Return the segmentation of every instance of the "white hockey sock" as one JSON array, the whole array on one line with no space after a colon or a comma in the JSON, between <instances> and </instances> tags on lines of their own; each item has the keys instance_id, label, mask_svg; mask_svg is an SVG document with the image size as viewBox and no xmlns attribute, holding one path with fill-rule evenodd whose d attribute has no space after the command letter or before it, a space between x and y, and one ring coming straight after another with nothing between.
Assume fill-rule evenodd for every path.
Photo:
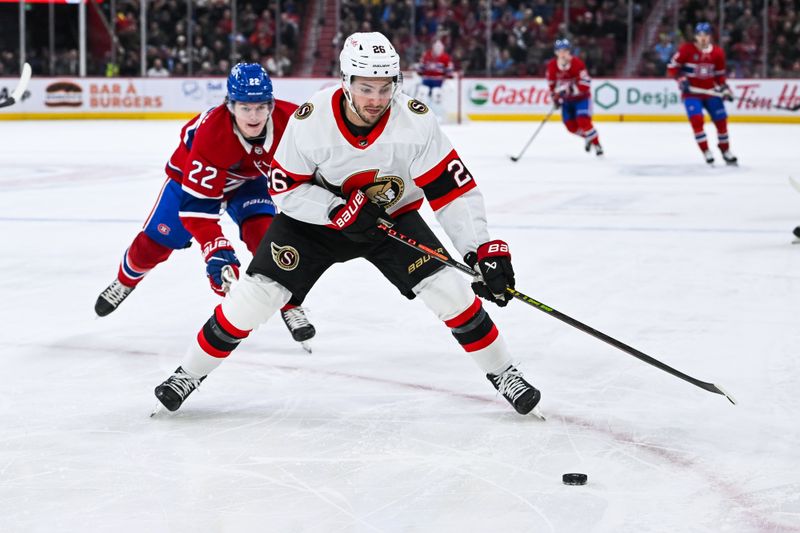
<instances>
[{"instance_id":1,"label":"white hockey sock","mask_svg":"<svg viewBox=\"0 0 800 533\"><path fill-rule=\"evenodd\" d=\"M499 374L512 364L512 360L506 344L501 336L498 336L492 343L484 348L469 353L478 366L487 374Z\"/></svg>"},{"instance_id":2,"label":"white hockey sock","mask_svg":"<svg viewBox=\"0 0 800 533\"><path fill-rule=\"evenodd\" d=\"M226 359L211 356L204 352L197 342L194 342L187 351L180 366L185 371L194 377L199 378L205 376L220 365Z\"/></svg>"}]
</instances>

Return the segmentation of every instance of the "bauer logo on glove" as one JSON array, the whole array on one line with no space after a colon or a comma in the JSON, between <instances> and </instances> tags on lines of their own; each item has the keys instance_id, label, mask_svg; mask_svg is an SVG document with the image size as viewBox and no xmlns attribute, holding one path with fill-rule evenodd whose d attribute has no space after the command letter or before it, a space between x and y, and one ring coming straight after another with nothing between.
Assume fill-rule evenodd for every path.
<instances>
[{"instance_id":1,"label":"bauer logo on glove","mask_svg":"<svg viewBox=\"0 0 800 533\"><path fill-rule=\"evenodd\" d=\"M478 296L491 301L500 306L506 306L510 300L510 295L506 292L507 288L514 288L515 284L514 274L508 244L500 240L493 240L478 246L477 252L470 252L464 259L478 272L479 276L472 284L472 289Z\"/></svg>"}]
</instances>

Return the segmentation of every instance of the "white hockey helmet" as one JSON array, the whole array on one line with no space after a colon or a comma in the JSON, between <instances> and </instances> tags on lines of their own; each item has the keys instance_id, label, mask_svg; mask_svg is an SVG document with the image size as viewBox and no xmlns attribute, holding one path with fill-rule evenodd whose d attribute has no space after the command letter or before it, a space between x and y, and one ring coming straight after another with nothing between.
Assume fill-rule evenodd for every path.
<instances>
[{"instance_id":1,"label":"white hockey helmet","mask_svg":"<svg viewBox=\"0 0 800 533\"><path fill-rule=\"evenodd\" d=\"M397 94L402 83L402 74L400 68L400 58L390 41L382 34L378 32L357 32L346 38L340 56L340 67L346 96L351 103L350 87L353 76L381 78L386 77L392 78L395 84L393 95Z\"/></svg>"}]
</instances>

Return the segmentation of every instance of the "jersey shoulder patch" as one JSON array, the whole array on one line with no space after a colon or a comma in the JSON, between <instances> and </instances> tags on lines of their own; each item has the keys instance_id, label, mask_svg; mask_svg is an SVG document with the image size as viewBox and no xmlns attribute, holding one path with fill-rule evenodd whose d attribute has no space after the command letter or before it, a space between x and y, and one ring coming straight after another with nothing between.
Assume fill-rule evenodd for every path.
<instances>
[{"instance_id":1,"label":"jersey shoulder patch","mask_svg":"<svg viewBox=\"0 0 800 533\"><path fill-rule=\"evenodd\" d=\"M416 114L423 115L427 113L429 109L427 105L415 99L410 99L408 102L408 106L409 110Z\"/></svg>"},{"instance_id":2,"label":"jersey shoulder patch","mask_svg":"<svg viewBox=\"0 0 800 533\"><path fill-rule=\"evenodd\" d=\"M309 117L312 113L314 109L314 105L312 103L306 102L297 109L294 114L294 118L298 120L303 120Z\"/></svg>"}]
</instances>

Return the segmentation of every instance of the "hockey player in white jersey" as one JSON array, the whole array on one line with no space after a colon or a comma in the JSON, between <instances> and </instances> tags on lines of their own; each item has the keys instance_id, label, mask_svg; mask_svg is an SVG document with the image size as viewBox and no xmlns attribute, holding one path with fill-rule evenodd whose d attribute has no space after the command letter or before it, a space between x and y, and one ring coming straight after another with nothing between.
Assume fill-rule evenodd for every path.
<instances>
[{"instance_id":1,"label":"hockey player in white jersey","mask_svg":"<svg viewBox=\"0 0 800 533\"><path fill-rule=\"evenodd\" d=\"M476 294L503 307L510 301L506 288L514 288L514 275L507 243L489 237L483 199L474 179L425 105L401 93L399 57L391 43L380 33L355 33L346 39L341 55L342 85L318 92L295 112L277 149L270 174L270 194L281 211L271 225L246 273L202 328L177 370L154 391L167 410L177 410L189 394L221 363L252 330L275 314L293 294L302 298L331 264L361 257L369 261L410 300L418 296L448 328L494 386L521 415L531 412L540 400L540 392L527 382L512 362L509 350ZM378 226L380 220L388 220L397 230L435 249L443 247L418 212L424 198L428 201L436 217L468 264L481 274L471 287L459 274L435 261L425 261L417 251L389 238Z\"/></svg>"}]
</instances>

